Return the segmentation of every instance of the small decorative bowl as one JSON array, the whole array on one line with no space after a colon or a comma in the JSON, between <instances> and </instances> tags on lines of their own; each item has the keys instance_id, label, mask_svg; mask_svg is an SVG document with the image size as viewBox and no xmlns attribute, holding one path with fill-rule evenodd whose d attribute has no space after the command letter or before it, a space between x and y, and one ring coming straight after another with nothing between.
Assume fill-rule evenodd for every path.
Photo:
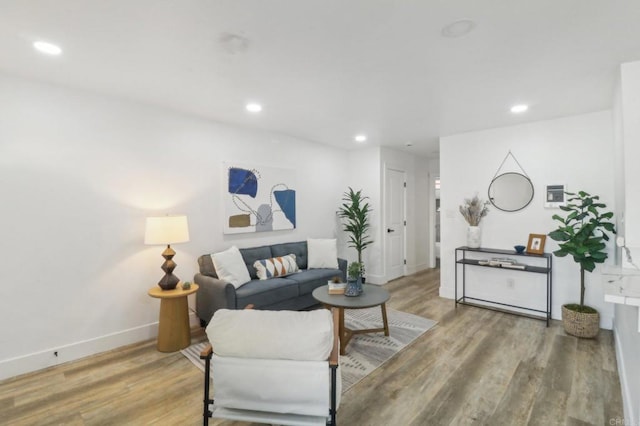
<instances>
[{"instance_id":1,"label":"small decorative bowl","mask_svg":"<svg viewBox=\"0 0 640 426\"><path fill-rule=\"evenodd\" d=\"M520 254L523 253L526 248L526 246L520 245L515 245L514 248L516 252Z\"/></svg>"}]
</instances>

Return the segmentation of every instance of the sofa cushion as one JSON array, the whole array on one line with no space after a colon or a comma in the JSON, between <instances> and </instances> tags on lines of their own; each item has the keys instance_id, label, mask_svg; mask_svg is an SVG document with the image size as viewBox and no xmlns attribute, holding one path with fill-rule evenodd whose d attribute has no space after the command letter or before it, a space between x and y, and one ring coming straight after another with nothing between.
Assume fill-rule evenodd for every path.
<instances>
[{"instance_id":1,"label":"sofa cushion","mask_svg":"<svg viewBox=\"0 0 640 426\"><path fill-rule=\"evenodd\" d=\"M261 247L247 248L240 249L240 253L241 253L250 275L251 279L256 279L258 278L256 270L254 264L257 260L270 258L275 256L272 253L270 246L259 246Z\"/></svg>"},{"instance_id":2,"label":"sofa cushion","mask_svg":"<svg viewBox=\"0 0 640 426\"><path fill-rule=\"evenodd\" d=\"M337 244L336 239L307 239L308 261L307 269L320 268L327 268L336 269L338 268L337 255Z\"/></svg>"},{"instance_id":3,"label":"sofa cushion","mask_svg":"<svg viewBox=\"0 0 640 426\"><path fill-rule=\"evenodd\" d=\"M328 281L332 279L335 276L342 277L342 271L338 269L308 269L287 277L299 284L299 291L301 295L307 294L311 293L314 289L323 285L327 285Z\"/></svg>"},{"instance_id":4,"label":"sofa cushion","mask_svg":"<svg viewBox=\"0 0 640 426\"><path fill-rule=\"evenodd\" d=\"M239 251L236 246L232 246L227 250L212 254L211 257L217 274L221 280L230 283L237 288L250 281L250 277Z\"/></svg>"},{"instance_id":5,"label":"sofa cushion","mask_svg":"<svg viewBox=\"0 0 640 426\"><path fill-rule=\"evenodd\" d=\"M253 280L246 284L236 290L236 308L244 308L249 304L253 304L258 308L271 305L289 299L298 297L300 293L298 283L288 278L274 278L267 280Z\"/></svg>"},{"instance_id":6,"label":"sofa cushion","mask_svg":"<svg viewBox=\"0 0 640 426\"><path fill-rule=\"evenodd\" d=\"M282 311L238 310L221 309L216 312L206 330L207 335L217 356L245 358L276 359L319 361L327 359L333 347L333 323L330 310L321 309L305 312Z\"/></svg>"},{"instance_id":7,"label":"sofa cushion","mask_svg":"<svg viewBox=\"0 0 640 426\"><path fill-rule=\"evenodd\" d=\"M288 255L266 259L257 260L253 265L257 272L257 275L260 280L264 280L276 277L283 277L299 271L296 261L296 257L293 253Z\"/></svg>"},{"instance_id":8,"label":"sofa cushion","mask_svg":"<svg viewBox=\"0 0 640 426\"><path fill-rule=\"evenodd\" d=\"M308 260L307 243L305 240L300 242L296 242L276 244L271 246L271 252L274 257L279 256L283 256L289 254L294 254L296 257L296 261L298 265L299 269L307 269Z\"/></svg>"}]
</instances>

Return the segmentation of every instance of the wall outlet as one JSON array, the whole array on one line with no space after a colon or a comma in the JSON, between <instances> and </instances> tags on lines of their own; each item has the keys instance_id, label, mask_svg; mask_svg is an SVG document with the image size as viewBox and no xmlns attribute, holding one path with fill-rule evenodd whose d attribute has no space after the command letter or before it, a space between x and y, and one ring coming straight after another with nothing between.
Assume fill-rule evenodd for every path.
<instances>
[{"instance_id":1,"label":"wall outlet","mask_svg":"<svg viewBox=\"0 0 640 426\"><path fill-rule=\"evenodd\" d=\"M510 288L514 288L515 282L516 281L512 278L508 278L510 279L507 279L507 287Z\"/></svg>"}]
</instances>

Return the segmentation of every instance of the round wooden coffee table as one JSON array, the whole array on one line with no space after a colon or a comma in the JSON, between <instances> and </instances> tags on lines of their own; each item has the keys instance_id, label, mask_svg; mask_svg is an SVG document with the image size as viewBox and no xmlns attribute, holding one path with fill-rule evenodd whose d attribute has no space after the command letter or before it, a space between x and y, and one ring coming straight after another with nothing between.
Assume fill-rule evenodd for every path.
<instances>
[{"instance_id":1,"label":"round wooden coffee table","mask_svg":"<svg viewBox=\"0 0 640 426\"><path fill-rule=\"evenodd\" d=\"M356 297L350 297L342 295L328 294L328 284L317 288L312 293L313 298L327 307L333 307L339 310L340 355L346 354L346 348L352 336L356 334L384 332L385 336L389 336L389 330L386 309L386 302L389 300L390 296L387 290L379 286L365 284L363 287L363 294ZM363 329L353 330L346 327L344 320L344 309L362 309L380 306L382 315L383 324L383 328Z\"/></svg>"}]
</instances>

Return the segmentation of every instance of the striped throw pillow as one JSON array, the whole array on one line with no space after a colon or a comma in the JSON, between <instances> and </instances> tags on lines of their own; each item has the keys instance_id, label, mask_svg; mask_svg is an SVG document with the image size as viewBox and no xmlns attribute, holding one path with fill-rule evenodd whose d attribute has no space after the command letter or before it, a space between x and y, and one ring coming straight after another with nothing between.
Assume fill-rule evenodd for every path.
<instances>
[{"instance_id":1,"label":"striped throw pillow","mask_svg":"<svg viewBox=\"0 0 640 426\"><path fill-rule=\"evenodd\" d=\"M296 257L293 253L289 255L267 259L264 259L255 261L253 265L256 270L257 275L260 280L264 280L276 277L282 277L299 271L296 261Z\"/></svg>"}]
</instances>

